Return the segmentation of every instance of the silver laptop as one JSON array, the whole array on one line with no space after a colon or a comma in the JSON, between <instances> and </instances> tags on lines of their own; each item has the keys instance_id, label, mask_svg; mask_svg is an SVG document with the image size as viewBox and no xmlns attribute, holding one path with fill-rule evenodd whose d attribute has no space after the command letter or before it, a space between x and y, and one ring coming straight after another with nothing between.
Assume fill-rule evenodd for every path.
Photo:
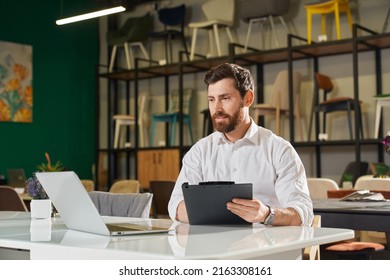
<instances>
[{"instance_id":1,"label":"silver laptop","mask_svg":"<svg viewBox=\"0 0 390 280\"><path fill-rule=\"evenodd\" d=\"M88 193L85 189L76 173L72 171L65 171L63 172L48 172L36 173L37 178L45 190L66 225L69 229L104 235L110 235L114 236L123 235L148 233L169 232L171 223L168 225L156 220L149 220L130 223L124 223L106 224L103 220Z\"/></svg>"},{"instance_id":2,"label":"silver laptop","mask_svg":"<svg viewBox=\"0 0 390 280\"><path fill-rule=\"evenodd\" d=\"M9 185L15 188L25 188L26 184L26 179L24 169L20 168L16 168L14 169L7 169L7 173L8 183Z\"/></svg>"}]
</instances>

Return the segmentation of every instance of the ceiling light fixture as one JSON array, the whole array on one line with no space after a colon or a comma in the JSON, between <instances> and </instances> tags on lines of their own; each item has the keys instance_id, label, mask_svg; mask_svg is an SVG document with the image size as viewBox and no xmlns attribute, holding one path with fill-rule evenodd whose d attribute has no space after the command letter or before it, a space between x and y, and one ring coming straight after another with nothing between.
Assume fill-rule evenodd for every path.
<instances>
[{"instance_id":1,"label":"ceiling light fixture","mask_svg":"<svg viewBox=\"0 0 390 280\"><path fill-rule=\"evenodd\" d=\"M89 19L103 16L116 13L122 12L126 10L127 9L123 6L119 6L111 8L97 11L80 15L61 19L57 20L56 23L58 25L62 25L75 22Z\"/></svg>"}]
</instances>

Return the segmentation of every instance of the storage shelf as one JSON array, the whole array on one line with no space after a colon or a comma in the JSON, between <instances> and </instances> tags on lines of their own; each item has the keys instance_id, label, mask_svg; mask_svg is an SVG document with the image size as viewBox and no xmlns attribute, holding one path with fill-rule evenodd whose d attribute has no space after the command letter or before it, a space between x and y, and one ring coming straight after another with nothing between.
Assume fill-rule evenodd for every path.
<instances>
[{"instance_id":1,"label":"storage shelf","mask_svg":"<svg viewBox=\"0 0 390 280\"><path fill-rule=\"evenodd\" d=\"M306 39L291 35L289 35L289 43L288 47L268 50L259 50L251 49L251 51L246 53L236 53L236 49L243 47L236 44L229 44L229 55L220 57L208 58L196 58L192 61L184 61L177 63L166 65L159 65L155 62L151 63L142 59L137 59L136 65L136 69L115 71L111 73L102 72L98 74L98 78L104 78L113 81L126 81L135 83L135 91L137 91L137 83L141 80L173 76L179 76L179 87L183 85L183 75L207 71L212 67L225 62L233 62L246 67L256 65L260 65L283 62L288 62L288 69L292 69L292 62L296 60L309 59L317 59L321 57L342 55L349 54L354 55L362 52L373 51L390 48L390 33L377 34L360 26L354 25L354 35L359 31L368 34L359 36L355 35L351 38L339 40L316 43L309 45L305 43ZM298 142L293 139L290 141L294 147L316 147L317 167L321 165L321 156L320 147L325 146L355 146L357 162L360 160L360 146L367 145L378 145L378 158L384 157L380 153L380 139L362 139L352 140L318 141ZM138 151L154 149L164 149L165 147L155 147L147 148L135 147L120 149L100 149L98 146L98 151L106 152L111 156L115 156L119 153L136 154ZM358 79L357 68L358 61L354 58L352 65L354 72L354 80ZM191 147L181 145L174 147L166 147L168 149L179 148L182 155ZM290 118L290 135L294 135L294 122ZM358 99L358 89L355 88L354 97ZM381 79L380 75L377 71L376 75L377 79Z\"/></svg>"}]
</instances>

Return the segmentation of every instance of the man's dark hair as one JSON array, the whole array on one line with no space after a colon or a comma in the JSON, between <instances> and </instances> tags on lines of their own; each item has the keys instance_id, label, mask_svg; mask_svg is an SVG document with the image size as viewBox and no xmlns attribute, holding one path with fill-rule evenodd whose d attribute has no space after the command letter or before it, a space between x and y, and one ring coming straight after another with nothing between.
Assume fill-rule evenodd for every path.
<instances>
[{"instance_id":1,"label":"man's dark hair","mask_svg":"<svg viewBox=\"0 0 390 280\"><path fill-rule=\"evenodd\" d=\"M224 63L212 68L207 72L205 76L204 81L208 88L210 84L213 84L223 79L228 78L232 79L234 82L235 88L239 91L242 98L243 98L248 90L254 91L254 85L253 78L249 70L238 65L229 63Z\"/></svg>"}]
</instances>

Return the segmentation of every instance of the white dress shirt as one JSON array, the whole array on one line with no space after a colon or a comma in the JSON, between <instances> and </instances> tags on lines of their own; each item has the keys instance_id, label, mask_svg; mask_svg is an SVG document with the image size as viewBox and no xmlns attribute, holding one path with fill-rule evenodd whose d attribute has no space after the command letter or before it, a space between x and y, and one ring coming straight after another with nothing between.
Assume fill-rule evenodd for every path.
<instances>
[{"instance_id":1,"label":"white dress shirt","mask_svg":"<svg viewBox=\"0 0 390 280\"><path fill-rule=\"evenodd\" d=\"M263 203L275 208L283 208L292 207L299 213L303 226L310 226L313 218L313 206L309 194L304 167L296 151L289 142L274 134L270 130L257 126L252 119L251 125L243 138L233 143L226 139L223 133L215 132L197 142L186 154L183 158L182 168L169 201L168 210L171 218L175 221L177 206L183 199L181 185L185 182L195 184L205 181L233 181L237 183L253 183L253 198L258 199Z\"/></svg>"}]
</instances>

